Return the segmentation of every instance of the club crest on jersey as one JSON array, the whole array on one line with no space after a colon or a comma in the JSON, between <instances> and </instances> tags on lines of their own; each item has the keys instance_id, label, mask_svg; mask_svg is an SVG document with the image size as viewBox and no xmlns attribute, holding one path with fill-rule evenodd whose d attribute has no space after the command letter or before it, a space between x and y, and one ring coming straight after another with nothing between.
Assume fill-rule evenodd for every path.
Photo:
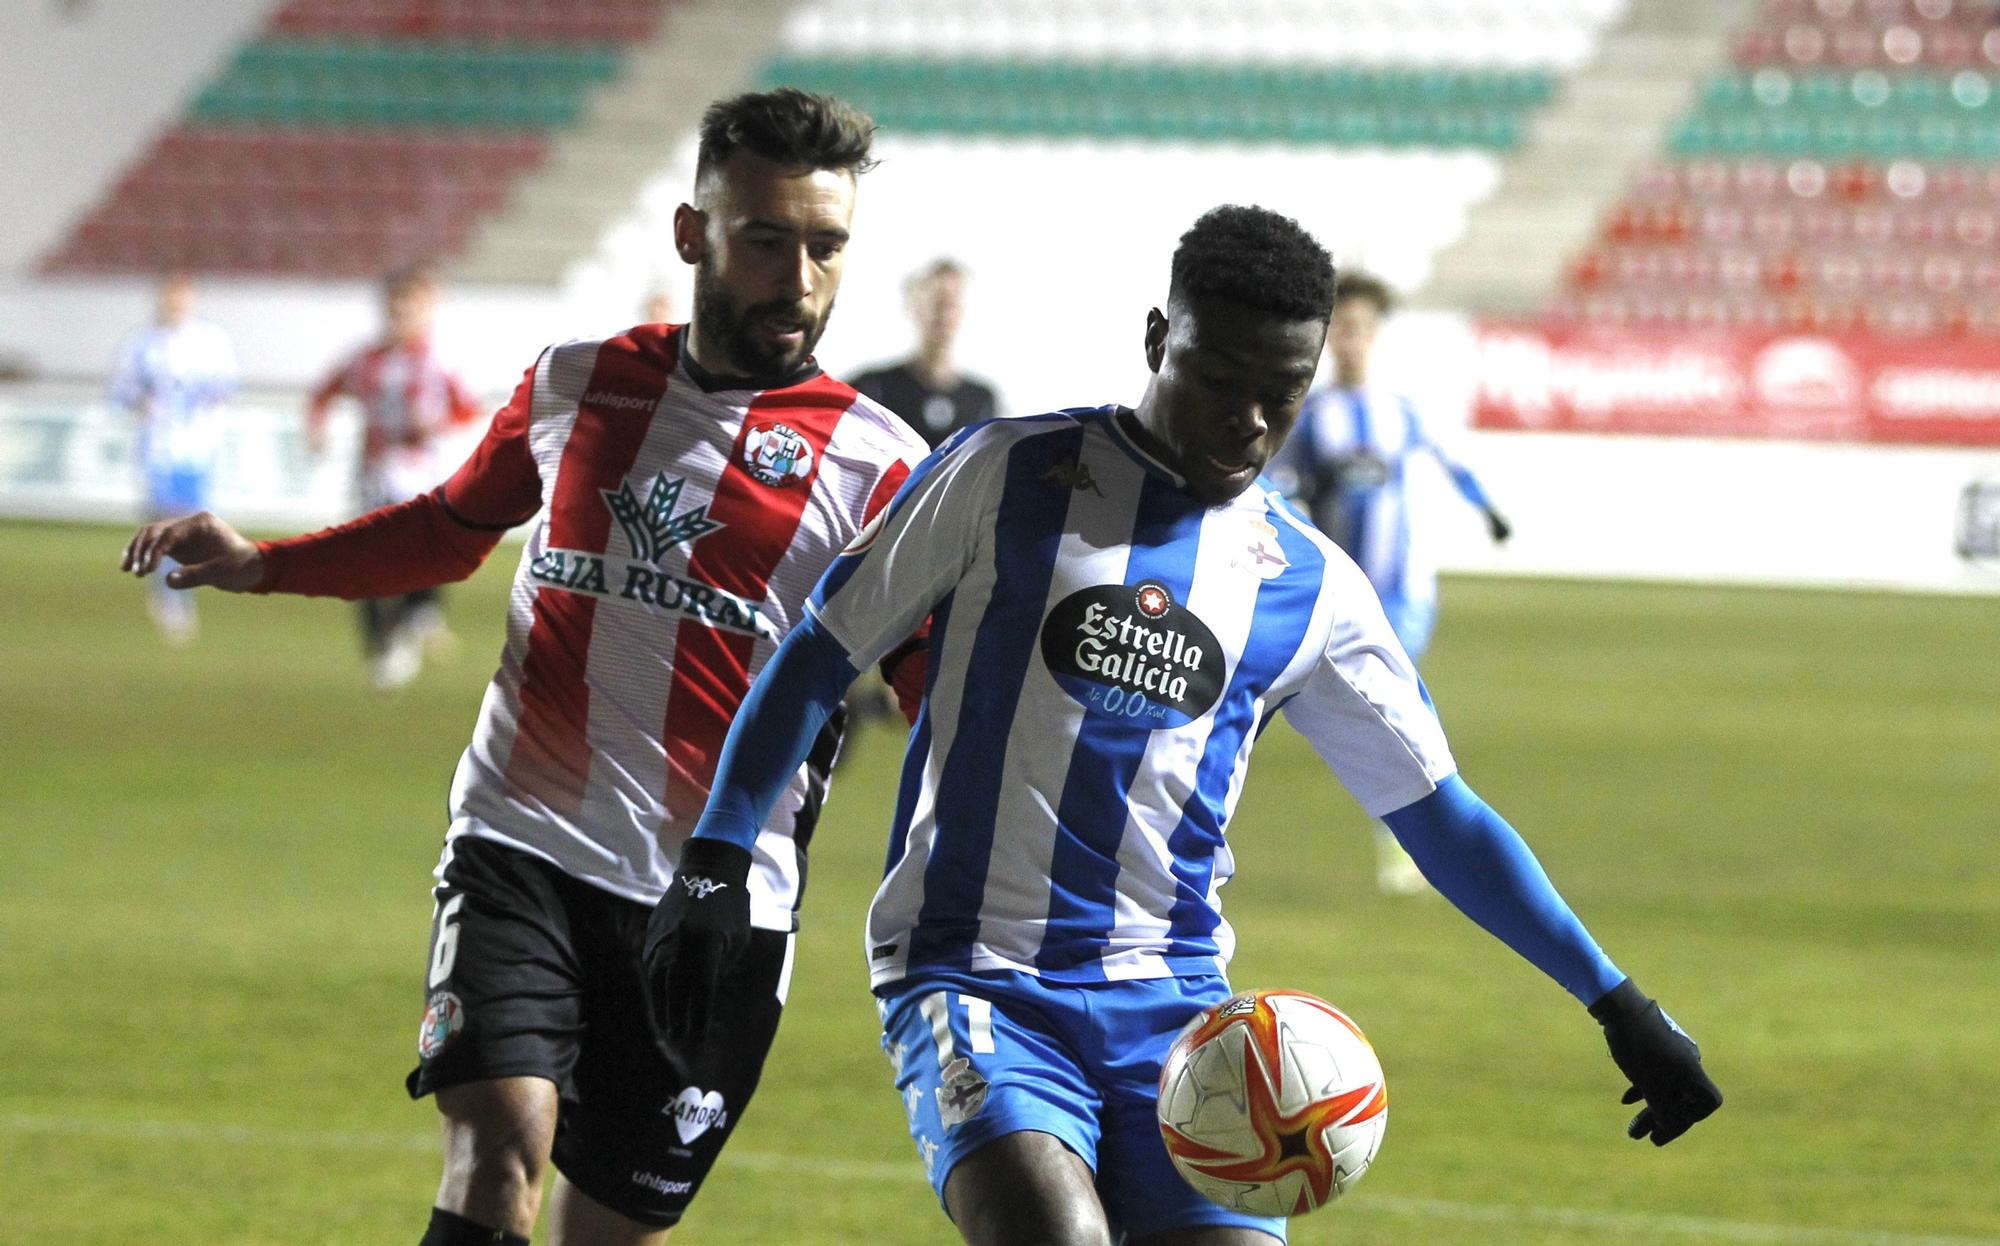
<instances>
[{"instance_id":1,"label":"club crest on jersey","mask_svg":"<svg viewBox=\"0 0 2000 1246\"><path fill-rule=\"evenodd\" d=\"M804 436L791 426L780 422L765 422L752 427L743 438L742 465L754 479L769 487L784 488L810 478L814 463L814 453L811 445Z\"/></svg>"},{"instance_id":2,"label":"club crest on jersey","mask_svg":"<svg viewBox=\"0 0 2000 1246\"><path fill-rule=\"evenodd\" d=\"M634 494L629 482L621 481L617 490L599 490L624 533L635 558L657 565L669 550L726 525L709 517L706 502L678 514L674 513L685 484L684 478L668 479L663 472L656 474L643 504Z\"/></svg>"},{"instance_id":3,"label":"club crest on jersey","mask_svg":"<svg viewBox=\"0 0 2000 1246\"><path fill-rule=\"evenodd\" d=\"M464 1024L464 1010L458 996L448 991L437 991L429 997L420 1030L418 1044L420 1059L427 1061L439 1054L462 1031Z\"/></svg>"},{"instance_id":4,"label":"club crest on jersey","mask_svg":"<svg viewBox=\"0 0 2000 1246\"><path fill-rule=\"evenodd\" d=\"M1291 566L1281 546L1277 529L1264 519L1250 519L1247 523L1245 547L1231 555L1232 566L1267 580L1275 577Z\"/></svg>"},{"instance_id":5,"label":"club crest on jersey","mask_svg":"<svg viewBox=\"0 0 2000 1246\"><path fill-rule=\"evenodd\" d=\"M1090 711L1150 729L1184 726L1205 714L1217 702L1224 684L1224 655L1214 634L1197 615L1174 602L1170 589L1150 579L1135 585L1100 585L1069 594L1050 610L1041 629L1041 653L1047 668L1067 693Z\"/></svg>"}]
</instances>

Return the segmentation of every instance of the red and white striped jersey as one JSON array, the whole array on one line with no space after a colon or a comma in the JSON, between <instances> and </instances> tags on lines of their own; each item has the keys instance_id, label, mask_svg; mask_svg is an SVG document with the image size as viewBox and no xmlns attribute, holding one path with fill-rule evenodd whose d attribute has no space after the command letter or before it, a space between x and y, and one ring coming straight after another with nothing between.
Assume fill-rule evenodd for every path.
<instances>
[{"instance_id":1,"label":"red and white striped jersey","mask_svg":"<svg viewBox=\"0 0 2000 1246\"><path fill-rule=\"evenodd\" d=\"M434 487L446 472L436 457L438 437L453 427L471 422L482 413L481 404L457 373L442 361L427 341L413 347L386 340L362 350L335 369L312 394L307 413L308 428L316 431L323 426L333 401L343 396L355 400L361 409L363 431L358 468L358 486L363 505L373 506L402 500Z\"/></svg>"},{"instance_id":2,"label":"red and white striped jersey","mask_svg":"<svg viewBox=\"0 0 2000 1246\"><path fill-rule=\"evenodd\" d=\"M928 448L899 418L814 368L783 388L756 390L706 376L682 355L683 328L648 324L606 341L575 341L546 350L440 498L461 523L508 526L536 513L513 585L505 650L452 786L450 835L488 838L545 858L580 880L635 900L652 903L670 880L680 844L703 808L727 729L757 673L795 622L824 568L890 498ZM759 927L790 929L802 874L801 811L809 824L818 804L809 767L796 776L757 841L752 881L752 919Z\"/></svg>"}]
</instances>

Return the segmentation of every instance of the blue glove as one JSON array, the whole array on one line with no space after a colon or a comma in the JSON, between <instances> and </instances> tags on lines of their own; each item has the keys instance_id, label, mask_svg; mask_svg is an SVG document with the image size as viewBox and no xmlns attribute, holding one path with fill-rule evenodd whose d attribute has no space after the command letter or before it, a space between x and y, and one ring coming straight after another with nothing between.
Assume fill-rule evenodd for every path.
<instances>
[{"instance_id":1,"label":"blue glove","mask_svg":"<svg viewBox=\"0 0 2000 1246\"><path fill-rule=\"evenodd\" d=\"M706 1040L723 981L749 941L751 925L747 879L752 859L750 851L721 839L693 838L684 845L676 873L648 920L642 956L647 1009L656 1032L668 1046L686 1056L699 1050Z\"/></svg>"},{"instance_id":2,"label":"blue glove","mask_svg":"<svg viewBox=\"0 0 2000 1246\"><path fill-rule=\"evenodd\" d=\"M1645 1104L1629 1124L1627 1134L1634 1139L1649 1137L1655 1146L1664 1146L1716 1111L1724 1101L1720 1090L1702 1069L1698 1045L1652 999L1645 996L1628 977L1587 1009L1603 1028L1612 1059L1631 1084L1620 1102Z\"/></svg>"}]
</instances>

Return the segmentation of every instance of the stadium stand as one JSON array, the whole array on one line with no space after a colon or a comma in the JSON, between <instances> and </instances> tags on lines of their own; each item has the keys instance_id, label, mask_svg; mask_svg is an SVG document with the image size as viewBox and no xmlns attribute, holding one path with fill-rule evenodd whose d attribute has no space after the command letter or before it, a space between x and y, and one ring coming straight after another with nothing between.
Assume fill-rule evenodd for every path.
<instances>
[{"instance_id":1,"label":"stadium stand","mask_svg":"<svg viewBox=\"0 0 2000 1246\"><path fill-rule=\"evenodd\" d=\"M592 93L619 74L627 45L647 38L667 0L292 0L210 81L184 113L107 191L41 266L49 274L147 273L180 266L203 272L332 278L372 276L400 264L451 256L464 247L474 226L500 208L515 180L542 161L553 133L578 121Z\"/></svg>"},{"instance_id":2,"label":"stadium stand","mask_svg":"<svg viewBox=\"0 0 2000 1246\"><path fill-rule=\"evenodd\" d=\"M1572 260L1553 310L1562 319L1656 327L1797 328L1910 336L1989 334L2000 331L2000 0L1770 0L1731 42L1732 64L1707 79L1692 109L1672 128L1665 155L1639 169L1623 199L1604 216L1595 241Z\"/></svg>"},{"instance_id":3,"label":"stadium stand","mask_svg":"<svg viewBox=\"0 0 2000 1246\"><path fill-rule=\"evenodd\" d=\"M1072 241L1116 233L1166 244L1220 192L1285 208L1338 246L1344 260L1365 262L1406 286L1423 280L1434 254L1463 230L1468 207L1493 191L1500 159L1624 10L1624 0L1411 0L1192 0L1167 6L1116 0L1087 4L1031 0L818 0L794 6L757 81L838 91L881 121L884 162L868 202L869 266L899 273L948 252L979 270L1018 266L1001 255L1011 239L1033 236L1052 273L1110 288L1150 289L1147 277L1098 263L1067 265ZM661 246L686 168L674 167L638 196L638 207L608 235L595 265L605 271L637 271ZM986 289L1013 311L1029 315L1058 287ZM1122 189L1120 202L1073 192L1089 184ZM1105 260L1104 249L1077 242L1082 259ZM1059 202L1064 220L1042 219Z\"/></svg>"}]
</instances>

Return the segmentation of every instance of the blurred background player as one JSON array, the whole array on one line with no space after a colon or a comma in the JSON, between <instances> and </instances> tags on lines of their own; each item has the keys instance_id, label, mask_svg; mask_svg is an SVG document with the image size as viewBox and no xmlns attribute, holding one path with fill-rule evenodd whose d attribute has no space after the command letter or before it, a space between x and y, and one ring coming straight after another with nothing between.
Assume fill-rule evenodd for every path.
<instances>
[{"instance_id":1,"label":"blurred background player","mask_svg":"<svg viewBox=\"0 0 2000 1246\"><path fill-rule=\"evenodd\" d=\"M1493 540L1504 543L1512 531L1471 470L1449 456L1426 431L1411 400L1370 381L1371 358L1381 323L1395 306L1385 283L1365 273L1347 272L1338 281L1327 349L1334 367L1333 384L1309 397L1294 435L1273 467L1274 479L1306 508L1314 520L1362 569L1380 597L1392 628L1413 661L1420 661L1431 638L1437 611L1437 570L1422 544L1422 525L1412 523L1409 469L1420 455L1432 456L1463 498L1482 512ZM1428 889L1422 874L1386 827L1377 827L1377 885L1387 894L1414 894Z\"/></svg>"},{"instance_id":2,"label":"blurred background player","mask_svg":"<svg viewBox=\"0 0 2000 1246\"><path fill-rule=\"evenodd\" d=\"M315 455L324 452L329 411L339 397L353 398L361 410L362 433L356 480L356 508L363 511L408 500L438 485L449 469L440 452L444 433L477 419L482 413L476 396L434 350L432 337L440 291L433 272L420 267L396 271L383 282L385 336L339 365L312 394L307 414L307 444ZM440 588L426 588L396 597L361 601L357 610L372 683L384 691L405 685L417 675L426 652L436 655L448 650L453 640L445 624Z\"/></svg>"},{"instance_id":3,"label":"blurred background player","mask_svg":"<svg viewBox=\"0 0 2000 1246\"><path fill-rule=\"evenodd\" d=\"M155 322L130 334L119 349L110 388L111 399L132 413L138 423L139 458L144 478L146 520L209 509L221 440L220 409L237 385L237 364L232 342L220 327L192 316L198 291L190 273L173 272L159 285ZM171 562L149 581L147 611L168 643L185 644L198 632L197 610L190 595L173 591L164 584Z\"/></svg>"},{"instance_id":4,"label":"blurred background player","mask_svg":"<svg viewBox=\"0 0 2000 1246\"><path fill-rule=\"evenodd\" d=\"M650 324L682 323L685 319L681 301L671 288L663 285L651 289L641 302L640 311L640 322Z\"/></svg>"},{"instance_id":5,"label":"blurred background player","mask_svg":"<svg viewBox=\"0 0 2000 1246\"><path fill-rule=\"evenodd\" d=\"M904 418L934 448L956 430L999 415L998 395L990 383L961 371L956 361L956 347L963 320L967 276L962 264L943 256L911 275L905 283L906 306L917 331L916 352L905 360L865 371L854 378L854 387Z\"/></svg>"}]
</instances>

